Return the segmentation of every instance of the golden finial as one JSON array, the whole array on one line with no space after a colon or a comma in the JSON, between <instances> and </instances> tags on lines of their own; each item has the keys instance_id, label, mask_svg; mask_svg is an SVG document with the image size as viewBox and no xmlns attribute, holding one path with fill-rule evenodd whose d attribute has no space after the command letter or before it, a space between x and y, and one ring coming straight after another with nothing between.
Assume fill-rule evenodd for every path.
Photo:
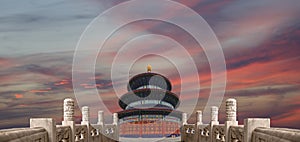
<instances>
[{"instance_id":1,"label":"golden finial","mask_svg":"<svg viewBox=\"0 0 300 142\"><path fill-rule=\"evenodd\" d=\"M151 72L152 68L152 67L149 63L147 67L147 72Z\"/></svg>"}]
</instances>

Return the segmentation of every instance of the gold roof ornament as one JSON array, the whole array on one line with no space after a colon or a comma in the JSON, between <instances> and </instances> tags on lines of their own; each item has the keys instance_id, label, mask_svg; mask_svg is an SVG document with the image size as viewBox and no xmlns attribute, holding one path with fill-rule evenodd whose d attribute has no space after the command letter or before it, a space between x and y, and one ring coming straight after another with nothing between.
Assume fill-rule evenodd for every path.
<instances>
[{"instance_id":1,"label":"gold roof ornament","mask_svg":"<svg viewBox=\"0 0 300 142\"><path fill-rule=\"evenodd\" d=\"M147 72L151 72L152 68L152 67L149 63L147 67Z\"/></svg>"}]
</instances>

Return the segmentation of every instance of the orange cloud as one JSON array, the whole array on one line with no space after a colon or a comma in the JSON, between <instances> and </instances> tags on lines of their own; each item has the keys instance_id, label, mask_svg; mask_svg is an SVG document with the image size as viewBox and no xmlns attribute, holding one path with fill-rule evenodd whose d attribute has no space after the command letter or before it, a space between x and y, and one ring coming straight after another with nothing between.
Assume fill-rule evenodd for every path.
<instances>
[{"instance_id":1,"label":"orange cloud","mask_svg":"<svg viewBox=\"0 0 300 142\"><path fill-rule=\"evenodd\" d=\"M19 99L22 98L23 98L23 94L15 94L15 98Z\"/></svg>"},{"instance_id":2,"label":"orange cloud","mask_svg":"<svg viewBox=\"0 0 300 142\"><path fill-rule=\"evenodd\" d=\"M28 92L35 93L40 93L49 92L49 90L32 90Z\"/></svg>"}]
</instances>

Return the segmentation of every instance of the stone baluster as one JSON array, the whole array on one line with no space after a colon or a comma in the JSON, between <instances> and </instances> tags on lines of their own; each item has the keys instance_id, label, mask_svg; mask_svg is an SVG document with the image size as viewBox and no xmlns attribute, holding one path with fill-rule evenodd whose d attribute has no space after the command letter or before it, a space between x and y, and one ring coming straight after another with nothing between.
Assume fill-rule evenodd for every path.
<instances>
[{"instance_id":1,"label":"stone baluster","mask_svg":"<svg viewBox=\"0 0 300 142\"><path fill-rule=\"evenodd\" d=\"M113 122L111 127L109 131L110 135L113 140L114 141L118 141L119 139L119 125L118 121L119 121L118 117L118 113L113 113Z\"/></svg>"},{"instance_id":2,"label":"stone baluster","mask_svg":"<svg viewBox=\"0 0 300 142\"><path fill-rule=\"evenodd\" d=\"M184 125L188 124L187 121L187 113L182 113L182 125Z\"/></svg>"},{"instance_id":3,"label":"stone baluster","mask_svg":"<svg viewBox=\"0 0 300 142\"><path fill-rule=\"evenodd\" d=\"M64 101L64 109L63 107L64 113L64 121L74 121L74 100L70 98L66 98Z\"/></svg>"},{"instance_id":4,"label":"stone baluster","mask_svg":"<svg viewBox=\"0 0 300 142\"><path fill-rule=\"evenodd\" d=\"M237 120L236 116L238 115L236 115L237 109L237 103L235 99L229 98L231 99L227 99L226 102L226 121L235 121Z\"/></svg>"},{"instance_id":5,"label":"stone baluster","mask_svg":"<svg viewBox=\"0 0 300 142\"><path fill-rule=\"evenodd\" d=\"M89 107L87 106L83 106L82 109L82 119L81 124L84 125L82 124L87 125L89 124Z\"/></svg>"},{"instance_id":6,"label":"stone baluster","mask_svg":"<svg viewBox=\"0 0 300 142\"><path fill-rule=\"evenodd\" d=\"M118 113L113 113L113 123L114 125L118 125Z\"/></svg>"},{"instance_id":7,"label":"stone baluster","mask_svg":"<svg viewBox=\"0 0 300 142\"><path fill-rule=\"evenodd\" d=\"M225 129L225 133L226 141L229 141L229 137L228 135L229 131L229 127L232 126L236 126L238 125L237 116L236 111L237 113L237 103L236 99L230 98L226 100L226 114Z\"/></svg>"},{"instance_id":8,"label":"stone baluster","mask_svg":"<svg viewBox=\"0 0 300 142\"><path fill-rule=\"evenodd\" d=\"M202 119L202 111L198 111L196 112L197 120L197 126L202 125L203 124Z\"/></svg>"},{"instance_id":9,"label":"stone baluster","mask_svg":"<svg viewBox=\"0 0 300 142\"><path fill-rule=\"evenodd\" d=\"M104 122L104 112L102 111L98 111L98 120L97 124L99 124L103 126Z\"/></svg>"},{"instance_id":10,"label":"stone baluster","mask_svg":"<svg viewBox=\"0 0 300 142\"><path fill-rule=\"evenodd\" d=\"M211 109L211 124L214 125L218 125L219 124L218 117L218 107L214 106L212 106Z\"/></svg>"},{"instance_id":11,"label":"stone baluster","mask_svg":"<svg viewBox=\"0 0 300 142\"><path fill-rule=\"evenodd\" d=\"M104 125L104 112L102 111L98 111L98 120L97 124L101 126L98 126L97 129L97 134L99 135L99 139L102 139L103 135Z\"/></svg>"},{"instance_id":12,"label":"stone baluster","mask_svg":"<svg viewBox=\"0 0 300 142\"><path fill-rule=\"evenodd\" d=\"M67 98L65 99L64 100L63 112L64 120L62 121L62 125L66 126L70 126L72 131L71 142L72 142L76 141L74 139L75 133L74 135L75 129L74 113L74 100L71 98Z\"/></svg>"},{"instance_id":13,"label":"stone baluster","mask_svg":"<svg viewBox=\"0 0 300 142\"><path fill-rule=\"evenodd\" d=\"M211 142L213 139L213 126L215 125L219 125L218 116L218 109L219 111L218 107L214 106L212 106L211 109L211 115L210 130L209 135Z\"/></svg>"},{"instance_id":14,"label":"stone baluster","mask_svg":"<svg viewBox=\"0 0 300 142\"><path fill-rule=\"evenodd\" d=\"M82 114L82 118L81 125L86 125L87 127L87 134L88 136L86 137L86 141L89 141L91 138L92 137L91 134L90 130L91 130L89 122L90 115L89 112L89 107L87 106L83 106L81 110Z\"/></svg>"}]
</instances>

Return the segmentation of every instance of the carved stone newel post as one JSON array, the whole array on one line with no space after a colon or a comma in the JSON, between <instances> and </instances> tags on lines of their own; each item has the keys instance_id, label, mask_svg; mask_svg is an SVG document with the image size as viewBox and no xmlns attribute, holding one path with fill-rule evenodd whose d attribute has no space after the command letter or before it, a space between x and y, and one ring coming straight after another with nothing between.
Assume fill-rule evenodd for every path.
<instances>
[{"instance_id":1,"label":"carved stone newel post","mask_svg":"<svg viewBox=\"0 0 300 142\"><path fill-rule=\"evenodd\" d=\"M62 121L62 125L66 126L70 126L72 131L71 142L74 142L75 141L74 138L75 123L74 118L75 111L74 110L74 100L71 98L67 98L65 99L64 100L63 112L64 120Z\"/></svg>"},{"instance_id":2,"label":"carved stone newel post","mask_svg":"<svg viewBox=\"0 0 300 142\"><path fill-rule=\"evenodd\" d=\"M211 109L211 121L214 125L218 125L219 124L218 119L218 107L214 106L212 106Z\"/></svg>"},{"instance_id":3,"label":"carved stone newel post","mask_svg":"<svg viewBox=\"0 0 300 142\"><path fill-rule=\"evenodd\" d=\"M70 98L66 98L64 101L64 109L63 107L64 113L64 121L74 121L74 100Z\"/></svg>"},{"instance_id":4,"label":"carved stone newel post","mask_svg":"<svg viewBox=\"0 0 300 142\"><path fill-rule=\"evenodd\" d=\"M203 124L202 119L202 111L198 111L196 112L197 120L197 126L202 125Z\"/></svg>"},{"instance_id":5,"label":"carved stone newel post","mask_svg":"<svg viewBox=\"0 0 300 142\"><path fill-rule=\"evenodd\" d=\"M237 107L236 100L234 99L227 99L226 102L226 121L236 121L236 117L237 117L236 113L237 111Z\"/></svg>"},{"instance_id":6,"label":"carved stone newel post","mask_svg":"<svg viewBox=\"0 0 300 142\"><path fill-rule=\"evenodd\" d=\"M187 123L187 113L182 113L182 125L186 125Z\"/></svg>"},{"instance_id":7,"label":"carved stone newel post","mask_svg":"<svg viewBox=\"0 0 300 142\"><path fill-rule=\"evenodd\" d=\"M82 119L81 124L85 124L88 125L89 123L89 107L87 106L83 106L82 109Z\"/></svg>"},{"instance_id":8,"label":"carved stone newel post","mask_svg":"<svg viewBox=\"0 0 300 142\"><path fill-rule=\"evenodd\" d=\"M230 125L231 126L236 126L238 125L237 116L237 103L236 99L230 98L226 100L226 114L225 131L225 135L226 141L229 141L230 137L229 139L230 136L228 135Z\"/></svg>"},{"instance_id":9,"label":"carved stone newel post","mask_svg":"<svg viewBox=\"0 0 300 142\"><path fill-rule=\"evenodd\" d=\"M113 113L113 123L114 125L118 125L118 113Z\"/></svg>"},{"instance_id":10,"label":"carved stone newel post","mask_svg":"<svg viewBox=\"0 0 300 142\"><path fill-rule=\"evenodd\" d=\"M213 141L213 126L215 125L219 125L218 116L218 109L219 111L218 107L214 106L212 106L211 109L211 116L210 129L209 133L211 141L212 139Z\"/></svg>"},{"instance_id":11,"label":"carved stone newel post","mask_svg":"<svg viewBox=\"0 0 300 142\"><path fill-rule=\"evenodd\" d=\"M103 125L104 123L104 112L102 111L98 111L98 120L97 124Z\"/></svg>"}]
</instances>

